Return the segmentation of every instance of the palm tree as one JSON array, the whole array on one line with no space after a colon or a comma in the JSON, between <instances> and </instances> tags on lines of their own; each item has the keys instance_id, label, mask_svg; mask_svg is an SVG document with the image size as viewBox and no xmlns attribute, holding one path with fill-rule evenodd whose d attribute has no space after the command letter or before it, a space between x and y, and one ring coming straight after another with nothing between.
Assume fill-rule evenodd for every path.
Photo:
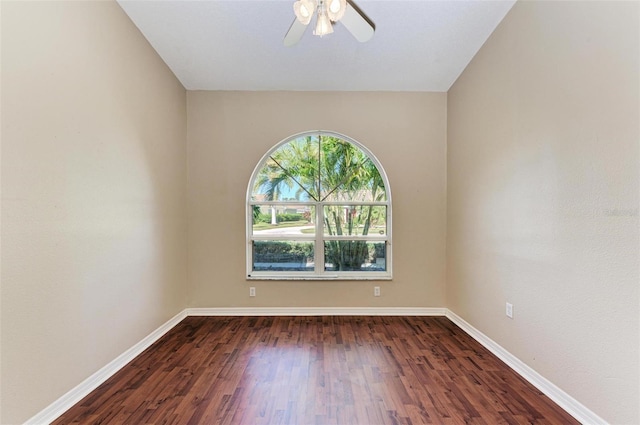
<instances>
[{"instance_id":1,"label":"palm tree","mask_svg":"<svg viewBox=\"0 0 640 425\"><path fill-rule=\"evenodd\" d=\"M313 180L314 171L317 167L317 141L315 144L310 136L292 141L283 146L270 155L255 181L254 191L265 195L266 200L275 201L279 200L283 192L287 193L295 189L294 195L296 199L317 199L317 188ZM277 225L275 204L271 207L272 217L272 224Z\"/></svg>"},{"instance_id":2,"label":"palm tree","mask_svg":"<svg viewBox=\"0 0 640 425\"><path fill-rule=\"evenodd\" d=\"M273 157L270 157L258 176L256 180L256 189L264 191L266 200L273 201L279 200L283 191L292 189L295 184L289 175L282 172L283 170L278 163ZM276 213L276 205L271 205L271 224L277 224Z\"/></svg>"},{"instance_id":3,"label":"palm tree","mask_svg":"<svg viewBox=\"0 0 640 425\"><path fill-rule=\"evenodd\" d=\"M328 137L323 144L324 160L322 164L322 187L329 189L324 200L349 201L377 201L382 200L385 194L383 181L375 165L362 151L355 146L340 139ZM346 207L342 205L325 205L324 223L328 234L337 236L368 235L374 218L374 205L362 205ZM335 270L359 270L370 254L366 241L357 241L351 240L339 241L333 240L326 242L325 259L332 264Z\"/></svg>"}]
</instances>

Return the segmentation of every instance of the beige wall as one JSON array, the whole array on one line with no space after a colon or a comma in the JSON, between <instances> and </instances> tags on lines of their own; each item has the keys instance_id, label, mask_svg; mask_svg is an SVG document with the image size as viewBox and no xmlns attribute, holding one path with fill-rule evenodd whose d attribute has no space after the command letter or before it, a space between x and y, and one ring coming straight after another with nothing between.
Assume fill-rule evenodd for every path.
<instances>
[{"instance_id":1,"label":"beige wall","mask_svg":"<svg viewBox=\"0 0 640 425\"><path fill-rule=\"evenodd\" d=\"M444 303L445 234L446 222L446 93L409 94L389 93L188 92L188 122L189 307L236 307L343 306L442 307ZM320 129L335 131L351 137L365 145L380 160L389 178L393 202L393 282L313 282L245 281L245 206L248 181L255 166L268 149L289 136L303 131ZM382 297L373 298L373 285L382 285ZM257 297L249 298L249 286L256 286Z\"/></svg>"},{"instance_id":2,"label":"beige wall","mask_svg":"<svg viewBox=\"0 0 640 425\"><path fill-rule=\"evenodd\" d=\"M639 424L639 274L638 270L639 114L639 2L518 2L448 93L448 248L447 303L455 312L603 418L617 424ZM505 317L506 301L514 304L514 320Z\"/></svg>"},{"instance_id":3,"label":"beige wall","mask_svg":"<svg viewBox=\"0 0 640 425\"><path fill-rule=\"evenodd\" d=\"M186 301L186 94L183 88L115 2L2 2L2 314L1 375L3 424L25 421L112 360L184 308Z\"/></svg>"}]
</instances>

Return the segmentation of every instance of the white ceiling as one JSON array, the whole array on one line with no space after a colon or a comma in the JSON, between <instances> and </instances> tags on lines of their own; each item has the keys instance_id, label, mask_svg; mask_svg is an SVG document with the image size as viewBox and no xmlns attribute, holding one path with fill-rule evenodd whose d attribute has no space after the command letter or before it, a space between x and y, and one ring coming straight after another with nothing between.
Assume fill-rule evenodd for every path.
<instances>
[{"instance_id":1,"label":"white ceiling","mask_svg":"<svg viewBox=\"0 0 640 425\"><path fill-rule=\"evenodd\" d=\"M187 89L195 90L414 91L447 91L513 5L516 0L450 0L446 1L360 0L355 2L376 25L375 36L366 43L357 42L348 31L338 23L334 33L322 38L312 35L312 28L308 28L301 41L293 47L285 47L282 41L294 18L292 6L294 0L118 0L120 5Z\"/></svg>"}]
</instances>

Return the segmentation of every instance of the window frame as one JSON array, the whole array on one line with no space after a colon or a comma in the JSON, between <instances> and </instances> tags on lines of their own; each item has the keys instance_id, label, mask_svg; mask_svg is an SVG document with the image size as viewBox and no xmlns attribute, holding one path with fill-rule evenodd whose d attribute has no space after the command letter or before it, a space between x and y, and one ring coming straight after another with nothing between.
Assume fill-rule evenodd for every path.
<instances>
[{"instance_id":1,"label":"window frame","mask_svg":"<svg viewBox=\"0 0 640 425\"><path fill-rule=\"evenodd\" d=\"M251 175L247 188L245 205L246 209L246 280L253 280L392 280L392 204L391 191L387 175L381 163L372 152L360 143L350 137L333 131L317 130L301 132L288 137L279 142L267 151L258 162ZM364 153L377 169L383 182L385 191L385 201L314 201L252 201L252 196L256 178L273 153L285 145L295 140L309 136L338 138L353 145ZM314 223L316 227L314 235L304 236L297 236L287 235L280 237L269 235L253 235L253 209L254 205L285 205L308 206L314 207L315 212ZM385 235L324 235L324 228L324 214L324 208L328 205L339 205L352 206L363 205L386 206L386 228ZM267 241L287 241L314 242L314 261L316 265L314 271L253 271L253 241ZM385 271L325 271L325 260L324 243L331 240L345 241L362 240L369 242L385 242Z\"/></svg>"}]
</instances>

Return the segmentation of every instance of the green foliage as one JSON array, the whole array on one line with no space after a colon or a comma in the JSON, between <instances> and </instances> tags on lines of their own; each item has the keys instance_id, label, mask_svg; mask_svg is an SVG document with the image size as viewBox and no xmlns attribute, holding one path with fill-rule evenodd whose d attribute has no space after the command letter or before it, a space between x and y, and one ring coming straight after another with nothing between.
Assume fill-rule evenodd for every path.
<instances>
[{"instance_id":1,"label":"green foliage","mask_svg":"<svg viewBox=\"0 0 640 425\"><path fill-rule=\"evenodd\" d=\"M254 241L254 262L258 263L269 262L302 262L308 259L313 259L313 243L307 242L268 241Z\"/></svg>"},{"instance_id":2,"label":"green foliage","mask_svg":"<svg viewBox=\"0 0 640 425\"><path fill-rule=\"evenodd\" d=\"M281 214L276 214L276 221L279 223L286 222L290 222L301 221L305 219L304 214L298 213L285 213ZM267 213L259 213L257 217L254 214L254 223L271 223L271 214Z\"/></svg>"},{"instance_id":3,"label":"green foliage","mask_svg":"<svg viewBox=\"0 0 640 425\"><path fill-rule=\"evenodd\" d=\"M271 214L263 213L259 213L257 217L254 216L254 221L257 223L270 223L271 221Z\"/></svg>"},{"instance_id":4,"label":"green foliage","mask_svg":"<svg viewBox=\"0 0 640 425\"><path fill-rule=\"evenodd\" d=\"M303 214L299 213L285 213L283 214L277 214L276 218L278 222L283 222L300 221L304 219Z\"/></svg>"},{"instance_id":5,"label":"green foliage","mask_svg":"<svg viewBox=\"0 0 640 425\"><path fill-rule=\"evenodd\" d=\"M384 243L377 243L373 245L372 259L374 260L378 258L386 258L386 244Z\"/></svg>"},{"instance_id":6,"label":"green foliage","mask_svg":"<svg viewBox=\"0 0 640 425\"><path fill-rule=\"evenodd\" d=\"M261 210L259 205L253 205L252 210L252 214L255 222L259 221L259 219L261 215Z\"/></svg>"},{"instance_id":7,"label":"green foliage","mask_svg":"<svg viewBox=\"0 0 640 425\"><path fill-rule=\"evenodd\" d=\"M360 270L362 265L368 257L368 248L365 241L327 241L325 244L325 260L333 265L333 270L340 271L349 271Z\"/></svg>"}]
</instances>

